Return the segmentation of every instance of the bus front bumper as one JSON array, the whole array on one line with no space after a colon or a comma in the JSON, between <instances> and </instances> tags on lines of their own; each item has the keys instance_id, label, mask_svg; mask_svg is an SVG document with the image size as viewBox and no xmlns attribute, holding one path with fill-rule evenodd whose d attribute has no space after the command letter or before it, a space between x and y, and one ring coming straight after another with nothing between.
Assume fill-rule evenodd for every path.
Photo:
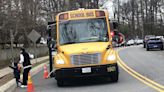
<instances>
[{"instance_id":1,"label":"bus front bumper","mask_svg":"<svg viewBox=\"0 0 164 92\"><path fill-rule=\"evenodd\" d=\"M55 76L55 77L57 80L60 79L66 80L69 79L73 79L87 77L109 77L110 75L116 73L114 72L118 72L118 68L117 64L109 64L107 65L102 65L92 66L82 67L68 68L64 68L57 70L54 72Z\"/></svg>"}]
</instances>

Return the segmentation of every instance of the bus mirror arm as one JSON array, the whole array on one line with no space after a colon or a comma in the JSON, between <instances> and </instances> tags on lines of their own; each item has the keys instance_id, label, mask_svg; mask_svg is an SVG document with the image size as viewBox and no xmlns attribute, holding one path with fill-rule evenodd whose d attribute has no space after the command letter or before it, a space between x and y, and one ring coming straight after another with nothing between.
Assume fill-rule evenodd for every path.
<instances>
[{"instance_id":1,"label":"bus mirror arm","mask_svg":"<svg viewBox=\"0 0 164 92\"><path fill-rule=\"evenodd\" d=\"M56 24L56 21L52 21L47 23L49 24L47 25L52 25Z\"/></svg>"},{"instance_id":2,"label":"bus mirror arm","mask_svg":"<svg viewBox=\"0 0 164 92\"><path fill-rule=\"evenodd\" d=\"M111 36L110 41L111 43L113 40Z\"/></svg>"},{"instance_id":3,"label":"bus mirror arm","mask_svg":"<svg viewBox=\"0 0 164 92\"><path fill-rule=\"evenodd\" d=\"M109 44L106 49L107 50L111 48L111 46Z\"/></svg>"}]
</instances>

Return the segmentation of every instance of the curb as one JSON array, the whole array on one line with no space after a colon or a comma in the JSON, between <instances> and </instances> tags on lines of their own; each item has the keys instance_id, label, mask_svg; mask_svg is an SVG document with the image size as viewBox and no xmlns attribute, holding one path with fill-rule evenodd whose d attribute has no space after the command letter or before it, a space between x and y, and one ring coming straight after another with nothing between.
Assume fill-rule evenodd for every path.
<instances>
[{"instance_id":1,"label":"curb","mask_svg":"<svg viewBox=\"0 0 164 92\"><path fill-rule=\"evenodd\" d=\"M13 92L15 90L16 86L15 79L13 79L11 80L2 86L0 88L0 92ZM45 63L43 63L37 66L32 69L31 68L30 74L31 72L31 76L33 76L42 70L44 65L49 63L47 62ZM21 76L22 78L22 75Z\"/></svg>"}]
</instances>

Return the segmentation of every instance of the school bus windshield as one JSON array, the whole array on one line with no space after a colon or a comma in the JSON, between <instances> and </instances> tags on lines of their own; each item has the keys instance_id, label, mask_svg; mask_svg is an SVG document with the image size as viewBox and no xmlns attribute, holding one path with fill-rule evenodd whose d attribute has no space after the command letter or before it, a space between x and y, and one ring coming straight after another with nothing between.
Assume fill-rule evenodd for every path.
<instances>
[{"instance_id":1,"label":"school bus windshield","mask_svg":"<svg viewBox=\"0 0 164 92\"><path fill-rule=\"evenodd\" d=\"M109 41L107 26L106 19L104 18L94 18L96 19L91 19L75 20L71 20L63 22L62 21L59 25L59 41L60 45L71 44L77 43L94 42L105 42Z\"/></svg>"}]
</instances>

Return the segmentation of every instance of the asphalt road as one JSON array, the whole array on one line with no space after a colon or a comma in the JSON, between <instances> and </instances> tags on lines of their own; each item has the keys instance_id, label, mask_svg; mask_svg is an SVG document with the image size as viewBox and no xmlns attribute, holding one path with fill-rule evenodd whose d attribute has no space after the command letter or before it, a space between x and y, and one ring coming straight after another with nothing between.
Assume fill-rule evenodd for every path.
<instances>
[{"instance_id":1,"label":"asphalt road","mask_svg":"<svg viewBox=\"0 0 164 92\"><path fill-rule=\"evenodd\" d=\"M69 83L71 84L70 86L60 87L57 86L56 81L54 78L48 79L43 79L43 70L36 75L32 78L35 90L34 92L158 92L158 91L147 85L135 78L125 71L120 67L119 66L120 71L119 80L117 83L105 82L105 80L101 79L86 80L82 81L77 81L73 83ZM132 46L134 47L129 47L120 51L119 54L119 55L123 62L124 62L130 67L141 74L161 84L164 84L164 73L162 73L164 66L164 59L163 54L164 56L164 51L150 51L148 52L140 46ZM18 88L16 88L15 92L26 92L26 89Z\"/></svg>"},{"instance_id":2,"label":"asphalt road","mask_svg":"<svg viewBox=\"0 0 164 92\"><path fill-rule=\"evenodd\" d=\"M164 49L163 51L159 50L157 50L145 51L147 50L142 47L144 46L133 46L135 47L131 47L126 49L121 50L119 53L120 58L130 67L137 72L142 75L162 85L164 85Z\"/></svg>"}]
</instances>

